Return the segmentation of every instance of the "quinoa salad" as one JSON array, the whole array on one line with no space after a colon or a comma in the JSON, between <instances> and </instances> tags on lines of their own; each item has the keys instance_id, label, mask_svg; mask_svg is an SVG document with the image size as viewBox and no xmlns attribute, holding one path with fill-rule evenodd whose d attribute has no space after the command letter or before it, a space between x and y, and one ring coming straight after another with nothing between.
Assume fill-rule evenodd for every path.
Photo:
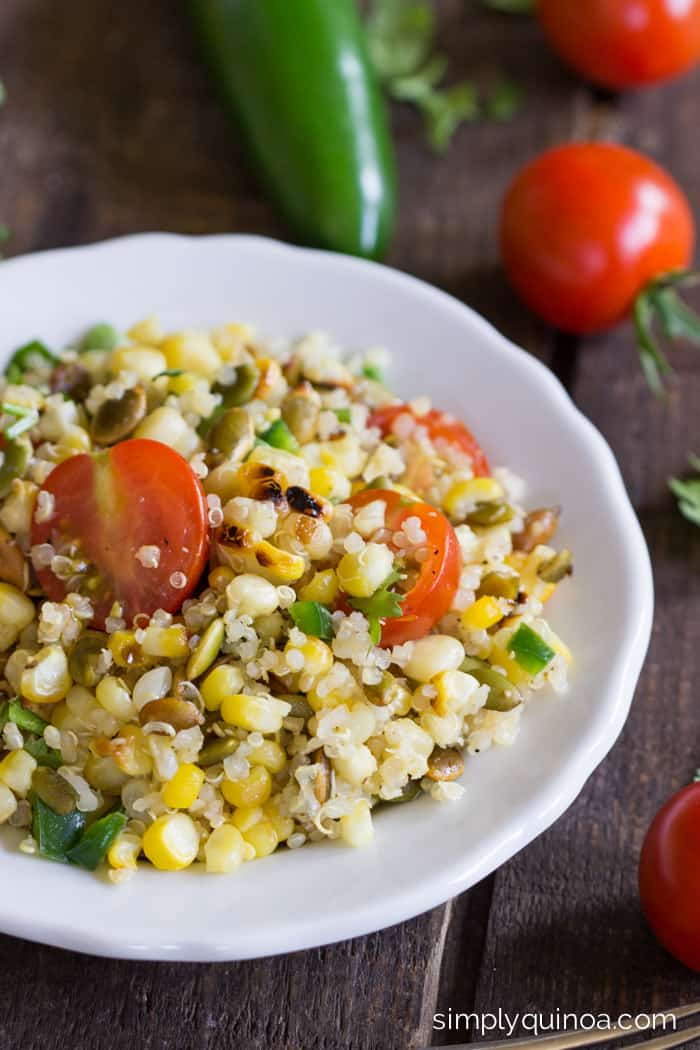
<instances>
[{"instance_id":1,"label":"quinoa salad","mask_svg":"<svg viewBox=\"0 0 700 1050\"><path fill-rule=\"evenodd\" d=\"M546 620L545 605L572 570L571 552L550 546L559 521L559 507L525 507L525 484L505 467L493 467L465 423L421 397L401 403L385 385L383 351L344 355L326 336L313 334L295 341L263 339L243 323L168 333L151 317L123 333L99 323L62 353L35 340L15 351L0 383L0 823L13 827L20 851L91 870L101 867L115 884L133 877L140 859L163 871L181 870L200 860L208 873L227 873L277 850L332 839L357 848L373 840L373 811L426 796L444 805L462 796L461 775L484 749L514 744L523 712L543 688L565 693L571 653Z\"/></svg>"}]
</instances>

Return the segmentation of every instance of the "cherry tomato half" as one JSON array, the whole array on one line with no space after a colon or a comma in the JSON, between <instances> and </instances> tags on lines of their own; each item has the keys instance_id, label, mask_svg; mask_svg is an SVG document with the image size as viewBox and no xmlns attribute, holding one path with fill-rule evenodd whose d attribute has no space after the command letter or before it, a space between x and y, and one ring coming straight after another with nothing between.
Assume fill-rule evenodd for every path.
<instances>
[{"instance_id":1,"label":"cherry tomato half","mask_svg":"<svg viewBox=\"0 0 700 1050\"><path fill-rule=\"evenodd\" d=\"M529 307L554 327L581 334L602 330L625 316L649 280L689 265L694 248L694 225L689 203L677 184L656 164L633 150L607 143L571 144L545 152L525 167L510 186L504 202L501 221L501 244L503 263L512 284Z\"/></svg>"},{"instance_id":2,"label":"cherry tomato half","mask_svg":"<svg viewBox=\"0 0 700 1050\"><path fill-rule=\"evenodd\" d=\"M621 88L645 85L677 75L696 63L700 57L700 0L538 0L537 13L545 33L554 49L567 62L586 77L608 87Z\"/></svg>"},{"instance_id":3,"label":"cherry tomato half","mask_svg":"<svg viewBox=\"0 0 700 1050\"><path fill-rule=\"evenodd\" d=\"M57 553L83 560L88 566L73 582L57 577L49 566L37 569L40 584L50 599L61 602L70 588L91 598L94 610L93 626L103 627L114 600L121 602L128 625L138 613L150 615L159 608L174 613L196 586L205 567L208 551L208 525L206 497L190 466L178 453L160 442L132 438L96 455L81 454L64 461L51 472L41 490L53 496L53 512L47 521L32 522L31 545L50 543ZM158 566L146 569L136 555L143 546L159 549ZM173 586L174 574L182 574L175 582L185 581L182 587Z\"/></svg>"},{"instance_id":4,"label":"cherry tomato half","mask_svg":"<svg viewBox=\"0 0 700 1050\"><path fill-rule=\"evenodd\" d=\"M641 852L639 866L639 891L645 915L658 939L669 952L690 968L700 971L700 866L697 861L700 851L700 783L694 783L680 790L658 812L647 833Z\"/></svg>"},{"instance_id":5,"label":"cherry tomato half","mask_svg":"<svg viewBox=\"0 0 700 1050\"><path fill-rule=\"evenodd\" d=\"M461 558L459 544L453 527L442 513L426 503L407 503L399 493L391 490L376 490L368 489L356 494L349 502L355 511L376 500L382 500L386 505L385 521L388 528L398 531L406 519L412 516L418 517L427 538L428 558L421 563L417 581L407 594L402 604L402 616L383 621L381 645L386 648L424 637L440 618L448 612L458 587L461 569Z\"/></svg>"},{"instance_id":6,"label":"cherry tomato half","mask_svg":"<svg viewBox=\"0 0 700 1050\"><path fill-rule=\"evenodd\" d=\"M388 405L373 412L368 419L368 426L379 427L384 437L390 432L394 421L401 415L412 415L427 431L431 441L442 441L455 446L471 458L474 476L490 476L490 469L484 451L464 423L438 410L434 409L421 416L416 416L407 404Z\"/></svg>"}]
</instances>

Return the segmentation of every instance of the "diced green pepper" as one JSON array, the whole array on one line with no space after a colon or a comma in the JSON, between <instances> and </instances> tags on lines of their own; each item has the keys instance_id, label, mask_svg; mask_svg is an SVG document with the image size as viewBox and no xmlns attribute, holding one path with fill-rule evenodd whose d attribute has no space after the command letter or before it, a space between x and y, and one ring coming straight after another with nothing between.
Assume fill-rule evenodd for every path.
<instances>
[{"instance_id":1,"label":"diced green pepper","mask_svg":"<svg viewBox=\"0 0 700 1050\"><path fill-rule=\"evenodd\" d=\"M23 706L19 698L15 698L8 703L7 720L12 721L21 729L41 736L48 723L38 715Z\"/></svg>"},{"instance_id":2,"label":"diced green pepper","mask_svg":"<svg viewBox=\"0 0 700 1050\"><path fill-rule=\"evenodd\" d=\"M555 657L555 652L545 641L542 637L526 624L521 624L518 629L511 637L507 646L508 651L512 654L519 666L529 674L536 675L546 667Z\"/></svg>"},{"instance_id":3,"label":"diced green pepper","mask_svg":"<svg viewBox=\"0 0 700 1050\"><path fill-rule=\"evenodd\" d=\"M296 626L304 633L328 641L333 639L333 628L331 615L327 607L317 601L297 601L290 606L289 612Z\"/></svg>"},{"instance_id":4,"label":"diced green pepper","mask_svg":"<svg viewBox=\"0 0 700 1050\"><path fill-rule=\"evenodd\" d=\"M66 851L67 859L73 864L89 870L95 870L104 859L113 842L126 825L127 819L123 812L111 812L93 823L84 833L76 845Z\"/></svg>"},{"instance_id":5,"label":"diced green pepper","mask_svg":"<svg viewBox=\"0 0 700 1050\"><path fill-rule=\"evenodd\" d=\"M17 349L12 356L5 370L5 374L10 384L18 384L22 383L25 372L29 371L38 364L55 364L58 359L41 341L34 340Z\"/></svg>"},{"instance_id":6,"label":"diced green pepper","mask_svg":"<svg viewBox=\"0 0 700 1050\"><path fill-rule=\"evenodd\" d=\"M56 814L39 798L35 796L32 801L34 815L33 834L42 856L64 863L68 861L67 853L77 844L84 828L86 819L84 814L75 809L67 815Z\"/></svg>"},{"instance_id":7,"label":"diced green pepper","mask_svg":"<svg viewBox=\"0 0 700 1050\"><path fill-rule=\"evenodd\" d=\"M362 373L365 378L375 381L382 384L384 381L383 373L379 367L371 363L367 363L363 366Z\"/></svg>"},{"instance_id":8,"label":"diced green pepper","mask_svg":"<svg viewBox=\"0 0 700 1050\"><path fill-rule=\"evenodd\" d=\"M260 435L260 439L267 444L273 447L295 454L299 453L299 443L283 419L277 419L264 433Z\"/></svg>"},{"instance_id":9,"label":"diced green pepper","mask_svg":"<svg viewBox=\"0 0 700 1050\"><path fill-rule=\"evenodd\" d=\"M37 762L40 767L45 767L56 770L64 764L61 754L58 750L49 747L43 738L32 738L25 739L23 747Z\"/></svg>"},{"instance_id":10,"label":"diced green pepper","mask_svg":"<svg viewBox=\"0 0 700 1050\"><path fill-rule=\"evenodd\" d=\"M79 348L80 352L84 352L96 350L113 350L118 346L121 340L121 336L115 327L107 323L98 323L88 330L81 341Z\"/></svg>"},{"instance_id":11,"label":"diced green pepper","mask_svg":"<svg viewBox=\"0 0 700 1050\"><path fill-rule=\"evenodd\" d=\"M336 416L339 422L349 424L351 421L351 411L349 407L342 407L334 410Z\"/></svg>"}]
</instances>

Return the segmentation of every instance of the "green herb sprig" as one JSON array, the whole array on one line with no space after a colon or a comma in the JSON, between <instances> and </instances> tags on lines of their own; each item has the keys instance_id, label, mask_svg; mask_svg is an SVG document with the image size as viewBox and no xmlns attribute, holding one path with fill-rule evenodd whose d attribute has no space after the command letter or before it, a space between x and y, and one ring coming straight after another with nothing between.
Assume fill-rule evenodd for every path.
<instances>
[{"instance_id":1,"label":"green herb sprig","mask_svg":"<svg viewBox=\"0 0 700 1050\"><path fill-rule=\"evenodd\" d=\"M680 511L687 519L696 525L700 526L700 456L690 455L689 460L691 467L697 472L699 476L685 481L675 478L669 479L669 487L677 498Z\"/></svg>"},{"instance_id":2,"label":"green herb sprig","mask_svg":"<svg viewBox=\"0 0 700 1050\"><path fill-rule=\"evenodd\" d=\"M368 620L370 637L375 645L379 644L381 637L381 628L383 620L402 616L402 603L405 599L405 595L399 594L389 589L394 583L403 578L400 572L393 570L378 589L369 598L349 598L349 604L355 609L363 613Z\"/></svg>"}]
</instances>

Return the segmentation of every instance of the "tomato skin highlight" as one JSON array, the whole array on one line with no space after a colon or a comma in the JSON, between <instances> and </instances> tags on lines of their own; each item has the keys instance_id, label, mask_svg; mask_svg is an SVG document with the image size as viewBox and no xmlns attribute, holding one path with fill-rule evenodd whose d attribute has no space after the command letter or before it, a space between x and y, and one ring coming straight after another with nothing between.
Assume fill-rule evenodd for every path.
<instances>
[{"instance_id":1,"label":"tomato skin highlight","mask_svg":"<svg viewBox=\"0 0 700 1050\"><path fill-rule=\"evenodd\" d=\"M503 263L510 282L528 306L552 326L578 334L603 331L630 313L635 300L650 280L691 264L696 231L690 206L679 186L658 166L638 152L609 143L581 143L556 148L543 153L519 172L507 192L502 209L500 237Z\"/></svg>"},{"instance_id":2,"label":"tomato skin highlight","mask_svg":"<svg viewBox=\"0 0 700 1050\"><path fill-rule=\"evenodd\" d=\"M386 503L385 521L388 528L397 532L408 517L417 516L426 535L430 555L422 564L417 582L407 594L402 604L402 616L383 621L380 646L387 648L424 637L441 617L449 611L459 584L461 569L461 555L456 533L446 517L432 506L421 502L407 504L400 494L391 490L369 490L358 492L349 502L355 511L377 499Z\"/></svg>"},{"instance_id":3,"label":"tomato skin highlight","mask_svg":"<svg viewBox=\"0 0 700 1050\"><path fill-rule=\"evenodd\" d=\"M700 783L694 783L677 792L658 812L647 833L641 851L639 865L639 889L642 906L647 919L658 940L677 959L693 970L700 971L700 851Z\"/></svg>"},{"instance_id":4,"label":"tomato skin highlight","mask_svg":"<svg viewBox=\"0 0 700 1050\"><path fill-rule=\"evenodd\" d=\"M209 530L206 499L202 486L185 460L168 446L148 439L130 439L96 455L82 454L66 460L53 470L41 488L52 495L55 509L47 522L32 521L31 546L50 542L58 551L69 541L77 541L81 555L97 569L96 591L82 590L93 601L94 615L92 625L101 629L115 599L123 604L123 615L129 625L136 614L152 615L158 608L175 613L195 588L206 565L209 545ZM47 566L36 570L43 591L52 601L63 601L69 589ZM145 568L135 555L142 546L156 546L161 554L158 567ZM176 571L184 574L186 583L182 588L174 588L169 580Z\"/></svg>"},{"instance_id":5,"label":"tomato skin highlight","mask_svg":"<svg viewBox=\"0 0 700 1050\"><path fill-rule=\"evenodd\" d=\"M618 89L643 86L673 77L689 69L700 57L700 0L690 0L682 5L673 0L543 0L537 1L537 15L550 44L560 57L588 79L607 87Z\"/></svg>"},{"instance_id":6,"label":"tomato skin highlight","mask_svg":"<svg viewBox=\"0 0 700 1050\"><path fill-rule=\"evenodd\" d=\"M422 416L416 416L407 404L402 403L397 405L390 405L376 410L368 417L368 426L379 428L385 438L389 434L396 418L403 414L412 415L421 425L425 426L432 441L441 439L456 446L471 457L474 476L490 476L490 470L487 458L479 443L465 424L436 409L431 410Z\"/></svg>"}]
</instances>

